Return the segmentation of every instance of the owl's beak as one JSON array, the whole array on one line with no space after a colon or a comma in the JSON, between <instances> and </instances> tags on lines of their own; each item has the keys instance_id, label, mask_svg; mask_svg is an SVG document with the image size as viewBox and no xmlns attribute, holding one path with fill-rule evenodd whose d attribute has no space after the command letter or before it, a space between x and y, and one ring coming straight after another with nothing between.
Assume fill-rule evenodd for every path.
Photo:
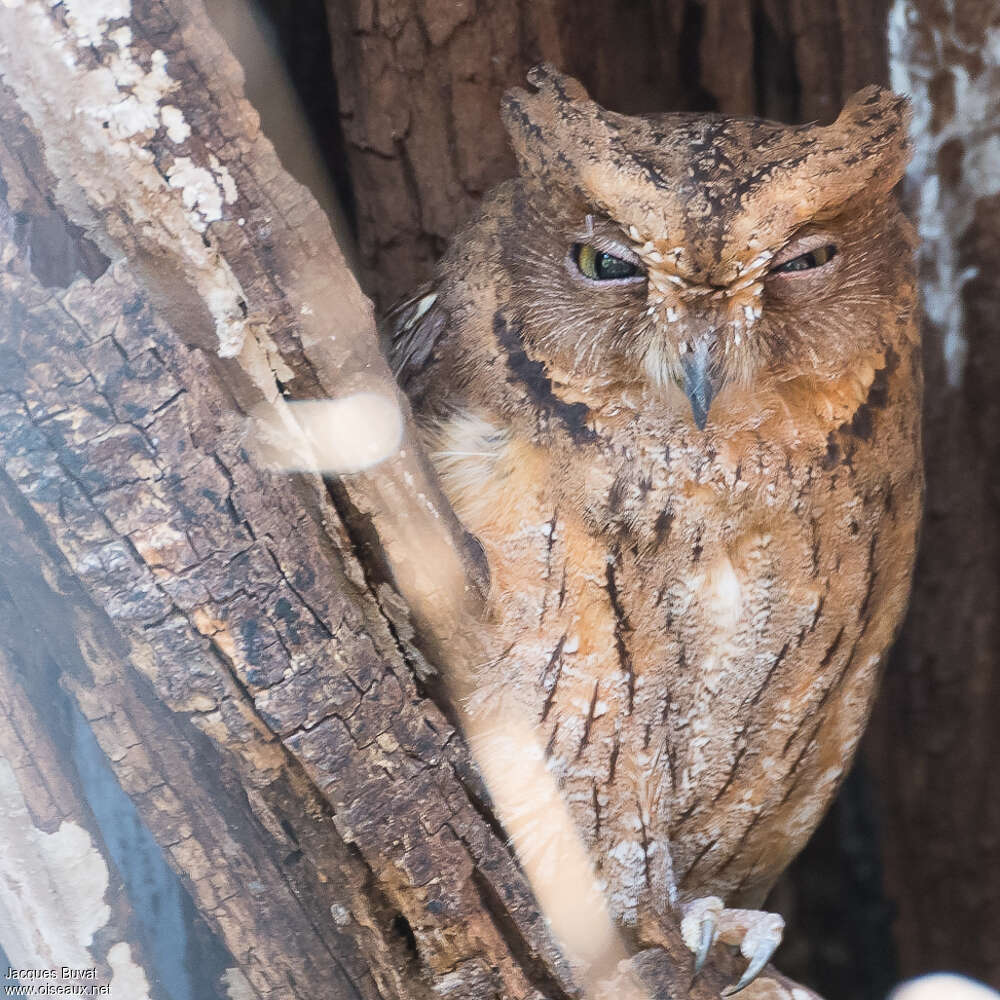
<instances>
[{"instance_id":1,"label":"owl's beak","mask_svg":"<svg viewBox=\"0 0 1000 1000\"><path fill-rule=\"evenodd\" d=\"M718 390L718 383L712 372L711 351L712 338L702 337L694 341L680 357L680 362L683 374L684 390L691 404L694 420L699 430L703 430L706 424L711 403Z\"/></svg>"}]
</instances>

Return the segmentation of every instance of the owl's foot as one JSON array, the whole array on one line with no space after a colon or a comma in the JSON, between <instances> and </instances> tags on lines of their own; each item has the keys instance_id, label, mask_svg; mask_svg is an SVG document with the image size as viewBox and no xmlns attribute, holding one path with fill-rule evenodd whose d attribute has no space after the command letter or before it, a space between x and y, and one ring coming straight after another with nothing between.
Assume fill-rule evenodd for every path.
<instances>
[{"instance_id":1,"label":"owl's foot","mask_svg":"<svg viewBox=\"0 0 1000 1000\"><path fill-rule=\"evenodd\" d=\"M695 972L701 971L713 943L717 940L727 944L739 945L741 953L748 961L747 967L737 983L724 994L730 996L739 992L751 983L765 967L781 941L785 922L779 915L758 910L726 909L721 898L710 896L694 900L682 906L681 932L685 943L695 956Z\"/></svg>"}]
</instances>

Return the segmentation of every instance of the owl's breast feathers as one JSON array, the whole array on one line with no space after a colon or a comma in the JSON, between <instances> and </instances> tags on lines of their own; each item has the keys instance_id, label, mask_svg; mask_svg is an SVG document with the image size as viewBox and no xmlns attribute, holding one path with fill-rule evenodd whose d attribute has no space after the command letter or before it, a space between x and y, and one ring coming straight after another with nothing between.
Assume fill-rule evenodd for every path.
<instances>
[{"instance_id":1,"label":"owl's breast feathers","mask_svg":"<svg viewBox=\"0 0 1000 1000\"><path fill-rule=\"evenodd\" d=\"M503 103L520 175L494 189L439 263L435 282L388 315L389 355L425 431L426 444L456 513L481 542L490 569L492 626L505 656L482 668L475 704L489 719L498 699L511 699L538 728L573 815L591 845L616 913L627 921L672 899L718 894L731 906L755 906L811 833L846 769L869 713L881 662L905 608L920 508L919 367L911 230L890 194L907 160L906 101L873 87L860 91L831 125L794 126L714 115L622 116L600 109L579 84L542 67Z\"/></svg>"},{"instance_id":2,"label":"owl's breast feathers","mask_svg":"<svg viewBox=\"0 0 1000 1000\"><path fill-rule=\"evenodd\" d=\"M491 613L508 655L483 673L481 704L512 696L538 725L575 817L589 839L619 915L631 920L644 899L717 893L731 904L756 904L809 836L842 777L869 713L882 658L906 605L920 505L917 356L909 342L865 361L841 381L780 383L764 396L728 400L729 421L697 432L688 415L635 395L604 398L531 361L509 333L503 356L505 386L520 394L516 408L450 381L437 387L438 402L425 406L427 447L458 515L483 544L491 570Z\"/></svg>"}]
</instances>

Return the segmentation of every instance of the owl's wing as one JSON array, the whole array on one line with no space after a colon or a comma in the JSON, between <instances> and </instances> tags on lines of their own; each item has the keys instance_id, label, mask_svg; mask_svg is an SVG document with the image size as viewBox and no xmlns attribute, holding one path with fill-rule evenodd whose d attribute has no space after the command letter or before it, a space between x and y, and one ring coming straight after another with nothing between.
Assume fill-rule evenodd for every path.
<instances>
[{"instance_id":1,"label":"owl's wing","mask_svg":"<svg viewBox=\"0 0 1000 1000\"><path fill-rule=\"evenodd\" d=\"M380 327L385 343L389 364L401 387L405 389L425 369L434 347L447 325L448 313L440 304L439 296L433 283L427 283L419 288L415 293L391 307L381 320Z\"/></svg>"}]
</instances>

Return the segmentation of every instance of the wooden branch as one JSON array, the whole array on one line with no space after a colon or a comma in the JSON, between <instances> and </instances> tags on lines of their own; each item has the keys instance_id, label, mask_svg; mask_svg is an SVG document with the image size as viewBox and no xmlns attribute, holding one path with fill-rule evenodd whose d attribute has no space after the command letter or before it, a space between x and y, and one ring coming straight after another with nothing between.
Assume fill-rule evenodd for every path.
<instances>
[{"instance_id":1,"label":"wooden branch","mask_svg":"<svg viewBox=\"0 0 1000 1000\"><path fill-rule=\"evenodd\" d=\"M231 760L191 724L191 718L210 728L212 717L171 712L130 661L130 650L104 610L97 607L38 517L5 476L0 482L0 516L4 579L18 581L10 593L11 616L17 621L43 623L26 638L39 662L59 666L61 677L46 676L40 669L32 675L35 713L42 727L58 730L62 721L50 709L59 699L58 682L73 695L127 794L177 870L182 873L195 904L217 931L234 958L232 974L247 978L251 996L309 996L312 988L331 998L381 997L366 981L378 964L361 956L353 938L342 926L370 918L364 887L371 874L332 830L328 810L302 776L289 768L265 785L258 770L256 784L246 782ZM388 941L371 940L368 946L392 972L400 951L390 934ZM186 651L188 668L206 675L212 658L189 645ZM155 640L147 650L163 659L168 652ZM309 846L309 862L300 856L300 843ZM223 700L219 712L238 711ZM18 719L30 719L19 706Z\"/></svg>"}]
</instances>

